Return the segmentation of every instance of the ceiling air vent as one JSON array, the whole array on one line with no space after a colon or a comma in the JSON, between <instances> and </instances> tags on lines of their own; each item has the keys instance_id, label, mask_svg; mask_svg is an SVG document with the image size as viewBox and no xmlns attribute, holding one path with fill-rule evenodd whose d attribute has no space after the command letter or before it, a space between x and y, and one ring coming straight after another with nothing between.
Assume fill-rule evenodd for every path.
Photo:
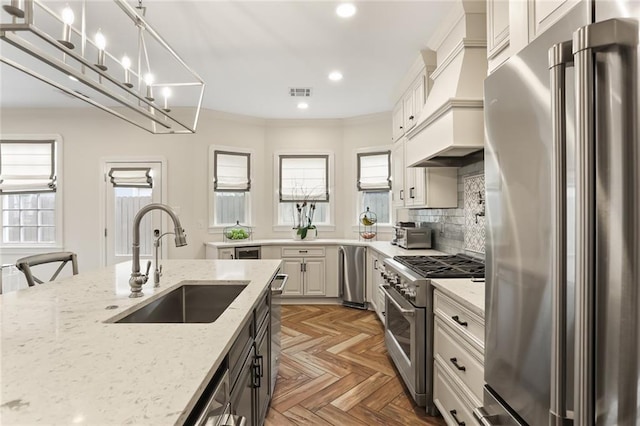
<instances>
[{"instance_id":1,"label":"ceiling air vent","mask_svg":"<svg viewBox=\"0 0 640 426\"><path fill-rule=\"evenodd\" d=\"M310 97L311 95L311 88L289 88L289 93L291 97Z\"/></svg>"}]
</instances>

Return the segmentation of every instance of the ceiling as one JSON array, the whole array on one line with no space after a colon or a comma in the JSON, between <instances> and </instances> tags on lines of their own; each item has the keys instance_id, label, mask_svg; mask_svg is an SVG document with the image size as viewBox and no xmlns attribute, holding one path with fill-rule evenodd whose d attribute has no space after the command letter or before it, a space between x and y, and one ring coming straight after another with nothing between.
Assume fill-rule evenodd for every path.
<instances>
[{"instance_id":1,"label":"ceiling","mask_svg":"<svg viewBox=\"0 0 640 426\"><path fill-rule=\"evenodd\" d=\"M209 109L265 118L343 118L391 110L397 86L453 5L452 0L390 1L374 1L356 2L357 14L349 19L339 18L335 12L338 1L174 1L146 0L142 4L147 7L146 19L202 78L206 84L203 106ZM0 68L0 107L86 107L85 103L66 96L49 86L2 64ZM299 99L289 97L289 87L312 87L308 110L300 110L296 106ZM331 70L340 70L344 76L343 81L333 82L326 78ZM102 28L104 32L109 31L106 24Z\"/></svg>"}]
</instances>

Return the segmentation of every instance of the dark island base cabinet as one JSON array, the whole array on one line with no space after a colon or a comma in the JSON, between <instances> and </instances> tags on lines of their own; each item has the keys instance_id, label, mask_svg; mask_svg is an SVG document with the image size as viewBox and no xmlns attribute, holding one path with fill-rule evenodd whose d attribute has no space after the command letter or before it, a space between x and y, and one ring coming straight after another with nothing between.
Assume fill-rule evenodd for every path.
<instances>
[{"instance_id":1,"label":"dark island base cabinet","mask_svg":"<svg viewBox=\"0 0 640 426\"><path fill-rule=\"evenodd\" d=\"M271 397L270 379L271 375L271 365L270 346L271 342L270 309L270 290L261 299L260 305L256 309L252 319L247 322L229 353L229 365L231 380L230 408L232 413L246 418L246 426L263 426Z\"/></svg>"}]
</instances>

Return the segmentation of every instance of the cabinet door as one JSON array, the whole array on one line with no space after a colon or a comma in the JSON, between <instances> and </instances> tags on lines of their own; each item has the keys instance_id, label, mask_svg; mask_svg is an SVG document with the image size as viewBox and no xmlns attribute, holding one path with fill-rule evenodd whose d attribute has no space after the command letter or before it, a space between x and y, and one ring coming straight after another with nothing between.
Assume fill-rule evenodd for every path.
<instances>
[{"instance_id":1,"label":"cabinet door","mask_svg":"<svg viewBox=\"0 0 640 426\"><path fill-rule=\"evenodd\" d=\"M403 102L402 98L396 105L393 111L392 116L392 123L393 129L392 134L394 142L398 140L404 135L404 125Z\"/></svg>"},{"instance_id":2,"label":"cabinet door","mask_svg":"<svg viewBox=\"0 0 640 426\"><path fill-rule=\"evenodd\" d=\"M234 249L226 248L224 249L219 249L218 252L218 258L221 259L234 259L234 253L235 253Z\"/></svg>"},{"instance_id":3,"label":"cabinet door","mask_svg":"<svg viewBox=\"0 0 640 426\"><path fill-rule=\"evenodd\" d=\"M410 123L409 127L413 127L418 121L420 115L425 103L426 99L426 74L421 74L416 81L412 87L412 93L413 109L412 114L407 116Z\"/></svg>"},{"instance_id":4,"label":"cabinet door","mask_svg":"<svg viewBox=\"0 0 640 426\"><path fill-rule=\"evenodd\" d=\"M367 267L366 282L366 292L365 297L366 301L370 303L375 311L377 303L376 297L373 297L374 295L373 291L376 287L376 276L378 273L378 263L379 261L377 256L372 249L367 249L367 259L366 263Z\"/></svg>"},{"instance_id":5,"label":"cabinet door","mask_svg":"<svg viewBox=\"0 0 640 426\"><path fill-rule=\"evenodd\" d=\"M232 413L241 416L246 417L247 421L246 425L254 425L254 411L253 407L254 397L254 374L255 370L253 360L254 349L251 346L251 350L244 363L238 380L231 392L230 401Z\"/></svg>"},{"instance_id":6,"label":"cabinet door","mask_svg":"<svg viewBox=\"0 0 640 426\"><path fill-rule=\"evenodd\" d=\"M405 190L405 195L404 206L412 206L416 205L415 198L416 200L416 188L415 184L416 174L416 169L411 167L405 167L405 180L404 184Z\"/></svg>"},{"instance_id":7,"label":"cabinet door","mask_svg":"<svg viewBox=\"0 0 640 426\"><path fill-rule=\"evenodd\" d=\"M403 99L403 106L404 128L405 132L411 129L415 125L416 121L415 116L414 101L413 92L410 90Z\"/></svg>"},{"instance_id":8,"label":"cabinet door","mask_svg":"<svg viewBox=\"0 0 640 426\"><path fill-rule=\"evenodd\" d=\"M284 290L283 295L290 296L303 296L302 273L302 267L303 259L299 258L288 258L283 260L283 272L289 276L286 287Z\"/></svg>"},{"instance_id":9,"label":"cabinet door","mask_svg":"<svg viewBox=\"0 0 640 426\"><path fill-rule=\"evenodd\" d=\"M271 376L270 371L270 353L269 349L270 335L270 321L267 321L267 326L261 331L256 340L256 365L258 366L256 374L258 375L256 394L257 399L256 404L257 411L256 418L260 423L266 416L271 396L271 391L270 380Z\"/></svg>"},{"instance_id":10,"label":"cabinet door","mask_svg":"<svg viewBox=\"0 0 640 426\"><path fill-rule=\"evenodd\" d=\"M413 182L413 186L414 190L412 192L413 197L412 199L413 205L418 206L425 205L426 201L426 195L425 193L426 189L425 184L426 168L412 168L414 176Z\"/></svg>"},{"instance_id":11,"label":"cabinet door","mask_svg":"<svg viewBox=\"0 0 640 426\"><path fill-rule=\"evenodd\" d=\"M510 27L509 0L487 0L487 54L489 62L489 72L491 72L499 65L507 59L508 59L510 39Z\"/></svg>"},{"instance_id":12,"label":"cabinet door","mask_svg":"<svg viewBox=\"0 0 640 426\"><path fill-rule=\"evenodd\" d=\"M325 259L313 259L309 258L304 260L304 294L310 296L325 296L326 292L325 291Z\"/></svg>"},{"instance_id":13,"label":"cabinet door","mask_svg":"<svg viewBox=\"0 0 640 426\"><path fill-rule=\"evenodd\" d=\"M580 0L533 0L528 2L529 10L529 41L533 41L538 36L570 11L575 6L581 3ZM582 2L584 7L588 7L589 2Z\"/></svg>"},{"instance_id":14,"label":"cabinet door","mask_svg":"<svg viewBox=\"0 0 640 426\"><path fill-rule=\"evenodd\" d=\"M394 207L403 207L405 204L405 200L406 194L404 190L405 182L404 157L404 145L403 141L395 143L392 152L392 198Z\"/></svg>"}]
</instances>

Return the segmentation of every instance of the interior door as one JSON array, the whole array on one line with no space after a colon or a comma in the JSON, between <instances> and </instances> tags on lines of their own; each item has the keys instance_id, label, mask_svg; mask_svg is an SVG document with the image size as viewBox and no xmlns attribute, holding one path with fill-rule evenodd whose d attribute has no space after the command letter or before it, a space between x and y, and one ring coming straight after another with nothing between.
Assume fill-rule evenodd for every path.
<instances>
[{"instance_id":1,"label":"interior door","mask_svg":"<svg viewBox=\"0 0 640 426\"><path fill-rule=\"evenodd\" d=\"M162 202L162 163L158 161L142 162L114 161L104 163L105 199L105 224L104 228L105 258L105 264L110 265L129 260L132 254L132 243L133 221L136 214L146 204ZM156 228L162 233L162 217L160 211L152 211L143 218L140 229L140 253L141 259L151 259L153 255L153 232ZM117 179L112 179L113 171L126 170L148 170L150 181L149 186L134 182L135 178L124 178L122 182Z\"/></svg>"}]
</instances>

